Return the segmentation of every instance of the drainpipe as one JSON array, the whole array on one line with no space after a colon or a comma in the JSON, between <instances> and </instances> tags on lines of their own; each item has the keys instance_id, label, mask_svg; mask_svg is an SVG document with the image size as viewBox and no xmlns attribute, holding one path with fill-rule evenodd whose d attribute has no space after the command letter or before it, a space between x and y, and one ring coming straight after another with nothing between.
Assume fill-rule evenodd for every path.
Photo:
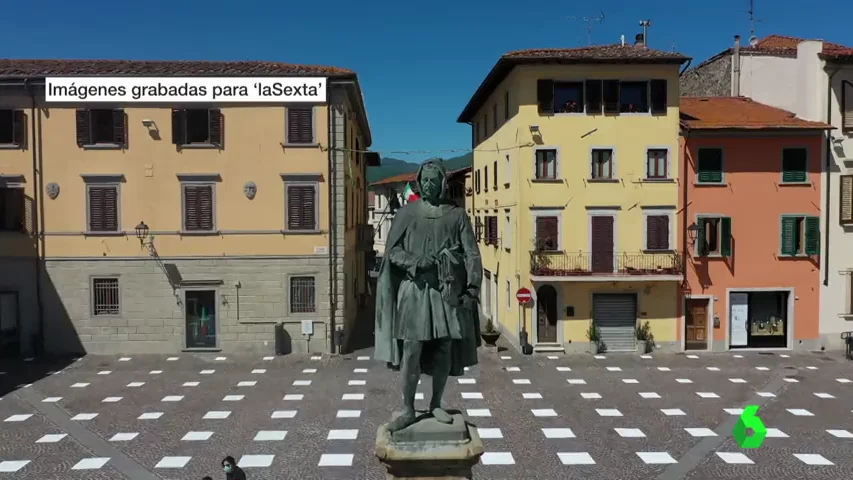
<instances>
[{"instance_id":1,"label":"drainpipe","mask_svg":"<svg viewBox=\"0 0 853 480\"><path fill-rule=\"evenodd\" d=\"M829 251L830 233L829 223L831 207L831 181L832 147L832 138L831 133L827 130L825 141L825 158L824 181L826 186L825 205L825 213L826 223L824 231L825 243L825 248L823 253L824 259L824 274L823 285L828 287L829 281L829 262L830 258ZM826 124L832 125L832 79L841 67L837 67L828 75L827 86L827 109Z\"/></svg>"},{"instance_id":2,"label":"drainpipe","mask_svg":"<svg viewBox=\"0 0 853 480\"><path fill-rule=\"evenodd\" d=\"M740 97L740 80L741 76L740 53L740 35L734 35L734 44L732 62L731 96L735 97Z\"/></svg>"},{"instance_id":3,"label":"drainpipe","mask_svg":"<svg viewBox=\"0 0 853 480\"><path fill-rule=\"evenodd\" d=\"M336 184L336 176L335 160L336 146L335 109L331 100L328 104L328 113L327 118L330 148L328 150L328 159L329 183L327 191L329 210L329 262L330 302L329 343L329 353L335 353L336 305L337 307L336 282L336 260L335 256L336 240L336 204L334 197L334 191Z\"/></svg>"},{"instance_id":4,"label":"drainpipe","mask_svg":"<svg viewBox=\"0 0 853 480\"><path fill-rule=\"evenodd\" d=\"M45 323L42 290L42 246L43 238L41 232L41 221L43 217L40 213L40 203L39 198L42 188L43 180L39 166L37 147L40 137L37 133L35 89L29 80L24 80L23 85L31 99L30 117L31 123L31 133L32 144L28 146L32 152L33 202L32 209L33 233L36 244L35 269L37 314L38 324L37 341L34 347L38 355L45 353L46 348L45 343Z\"/></svg>"}]
</instances>

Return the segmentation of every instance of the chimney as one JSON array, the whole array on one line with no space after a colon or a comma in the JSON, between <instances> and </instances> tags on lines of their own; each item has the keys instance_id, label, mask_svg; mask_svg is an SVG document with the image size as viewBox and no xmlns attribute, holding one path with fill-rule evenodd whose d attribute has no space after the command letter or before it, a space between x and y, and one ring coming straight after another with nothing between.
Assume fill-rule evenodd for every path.
<instances>
[{"instance_id":1,"label":"chimney","mask_svg":"<svg viewBox=\"0 0 853 480\"><path fill-rule=\"evenodd\" d=\"M732 97L740 97L740 80L741 76L740 53L740 35L734 35L734 43L732 59L731 93Z\"/></svg>"},{"instance_id":2,"label":"chimney","mask_svg":"<svg viewBox=\"0 0 853 480\"><path fill-rule=\"evenodd\" d=\"M620 36L621 42L621 46L623 46L623 48L626 44L625 40L625 36L624 34Z\"/></svg>"},{"instance_id":3,"label":"chimney","mask_svg":"<svg viewBox=\"0 0 853 480\"><path fill-rule=\"evenodd\" d=\"M642 33L638 33L635 37L635 41L634 46L636 47L645 48L645 41L644 34Z\"/></svg>"}]
</instances>

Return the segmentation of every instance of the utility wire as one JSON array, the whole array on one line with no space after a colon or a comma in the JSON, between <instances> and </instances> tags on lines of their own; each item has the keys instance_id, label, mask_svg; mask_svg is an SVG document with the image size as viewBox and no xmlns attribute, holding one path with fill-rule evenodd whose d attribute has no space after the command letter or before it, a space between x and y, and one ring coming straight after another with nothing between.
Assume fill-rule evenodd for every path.
<instances>
[{"instance_id":1,"label":"utility wire","mask_svg":"<svg viewBox=\"0 0 853 480\"><path fill-rule=\"evenodd\" d=\"M494 149L489 149L479 148L473 149L469 148L461 149L448 149L426 150L411 150L389 151L382 152L388 155L419 155L435 153L459 153L484 152L498 152L514 150L532 147L536 144L529 142L513 146ZM334 147L330 147L325 145L321 145L321 150L326 151L331 150L343 152L358 153L378 153L376 151Z\"/></svg>"}]
</instances>

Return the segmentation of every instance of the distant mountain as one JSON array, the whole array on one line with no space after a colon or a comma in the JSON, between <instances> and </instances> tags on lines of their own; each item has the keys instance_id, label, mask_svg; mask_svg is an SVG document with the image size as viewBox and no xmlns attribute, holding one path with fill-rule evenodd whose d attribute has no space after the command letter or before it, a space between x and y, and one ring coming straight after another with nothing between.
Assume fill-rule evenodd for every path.
<instances>
[{"instance_id":1,"label":"distant mountain","mask_svg":"<svg viewBox=\"0 0 853 480\"><path fill-rule=\"evenodd\" d=\"M415 173L421 163L413 163L391 157L381 158L381 166L377 167L368 167L367 172L368 182L375 182L393 176L405 173ZM472 153L467 153L460 156L444 159L443 161L448 171L457 170L472 165L473 157Z\"/></svg>"}]
</instances>

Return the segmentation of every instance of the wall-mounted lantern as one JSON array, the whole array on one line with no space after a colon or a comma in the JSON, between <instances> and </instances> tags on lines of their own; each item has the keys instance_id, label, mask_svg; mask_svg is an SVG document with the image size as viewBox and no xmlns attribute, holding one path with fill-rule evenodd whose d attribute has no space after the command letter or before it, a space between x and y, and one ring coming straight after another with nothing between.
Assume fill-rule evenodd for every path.
<instances>
[{"instance_id":1,"label":"wall-mounted lantern","mask_svg":"<svg viewBox=\"0 0 853 480\"><path fill-rule=\"evenodd\" d=\"M149 232L149 228L142 220L135 228L136 237L139 239L141 245L145 245L145 240Z\"/></svg>"},{"instance_id":2,"label":"wall-mounted lantern","mask_svg":"<svg viewBox=\"0 0 853 480\"><path fill-rule=\"evenodd\" d=\"M695 242L698 236L699 230L699 228L695 222L694 221L687 229L688 239L690 240L691 244L695 244Z\"/></svg>"}]
</instances>

